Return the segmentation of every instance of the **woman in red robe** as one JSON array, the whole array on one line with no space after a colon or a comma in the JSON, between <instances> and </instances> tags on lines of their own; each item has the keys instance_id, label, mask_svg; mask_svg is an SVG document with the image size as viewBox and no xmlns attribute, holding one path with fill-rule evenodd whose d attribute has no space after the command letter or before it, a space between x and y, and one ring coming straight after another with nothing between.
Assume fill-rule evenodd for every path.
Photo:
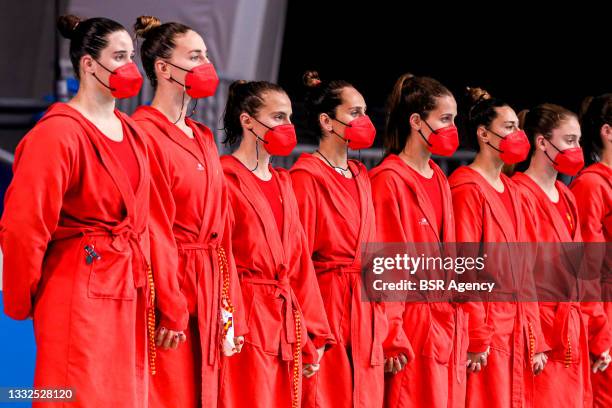
<instances>
[{"instance_id":1,"label":"woman in red robe","mask_svg":"<svg viewBox=\"0 0 612 408\"><path fill-rule=\"evenodd\" d=\"M322 353L333 341L301 221L288 171L272 168L269 164L271 155L288 155L296 145L295 131L290 121L291 103L285 92L277 85L261 81L252 82L238 81L231 84L223 123L227 136L226 143L232 145L240 139L239 148L231 155L222 157L221 161L228 183L230 199L233 211L232 244L246 308L245 314L249 333L241 353L227 360L223 368L220 406L225 407L299 407L301 403L301 379L303 374L310 377L317 371Z\"/></svg>"},{"instance_id":2,"label":"woman in red robe","mask_svg":"<svg viewBox=\"0 0 612 408\"><path fill-rule=\"evenodd\" d=\"M475 159L469 166L460 167L449 177L455 214L457 242L485 243L482 251L488 255L488 263L493 265L490 276L504 293L516 295L517 300L504 302L505 295L497 292L488 297L483 297L484 303L475 304L470 315L470 324L485 325L492 327L493 333L486 343L485 366L471 363L467 386L466 407L528 407L533 405L533 373L539 374L546 363L544 351L549 350L542 335L537 304L528 300L536 300L533 290L528 293L525 288L533 289L532 258L526 256L527 248L516 245L501 246L505 243L522 243L528 241L528 228L518 188L502 171L503 166L517 163L526 159L529 152L529 142L526 135L519 128L519 120L513 109L503 101L491 97L486 91L476 88L467 90L473 102L466 119L469 133L477 138L474 144L479 149ZM477 334L470 339L470 361L474 362L477 354L483 350L482 340Z\"/></svg>"},{"instance_id":3,"label":"woman in red robe","mask_svg":"<svg viewBox=\"0 0 612 408\"><path fill-rule=\"evenodd\" d=\"M302 154L291 170L293 185L328 319L337 344L325 353L316 376L303 380L303 407L382 407L384 392L384 360L383 345L387 332L387 324L383 304L362 300L361 291L362 285L361 274L362 244L375 241L375 224L370 183L365 166L356 160L348 160L347 149L367 148L373 143L376 131L366 114L366 106L362 95L346 81L321 81L316 72L309 71L304 77L308 92L306 107L310 126L320 137L319 147L314 154ZM409 349L404 349L404 354L410 355Z\"/></svg>"},{"instance_id":4,"label":"woman in red robe","mask_svg":"<svg viewBox=\"0 0 612 408\"><path fill-rule=\"evenodd\" d=\"M388 154L381 164L370 171L378 241L390 243L429 243L438 249L440 243L455 242L455 228L450 189L444 173L431 159L432 154L451 156L458 146L458 136L454 121L457 111L455 99L447 88L434 79L404 74L396 83L389 101L389 113L384 143ZM398 333L402 332L408 337L416 357L401 371L394 369L387 379L384 406L427 407L463 406L465 391L465 361L467 350L467 321L462 309L451 301L432 301L424 294L422 302L390 302L386 304L390 327L390 337L399 338ZM441 256L435 248L430 255Z\"/></svg>"},{"instance_id":5,"label":"woman in red robe","mask_svg":"<svg viewBox=\"0 0 612 408\"><path fill-rule=\"evenodd\" d=\"M63 16L57 21L61 34L70 39L70 56L81 87L71 102L54 104L17 147L13 181L7 191L1 226L1 240L4 257L4 286L5 313L15 319L33 318L37 350L34 386L38 388L72 388L75 399L70 406L91 407L145 407L147 397L148 371L155 372L155 304L169 329L163 338L175 347L180 341L180 332L187 324L187 311L173 269L176 265L174 242L157 191L151 183L146 144L142 132L130 118L115 109L115 99L136 96L143 80L131 58L134 47L129 34L119 23L103 18L94 18L81 21L75 16ZM38 402L35 406L55 406L55 402Z\"/></svg>"},{"instance_id":6,"label":"woman in red robe","mask_svg":"<svg viewBox=\"0 0 612 408\"><path fill-rule=\"evenodd\" d=\"M142 40L140 53L144 68L156 92L151 106L142 106L133 115L134 120L146 131L148 143L161 171L152 175L158 184L167 184L171 192L169 199L169 218L178 247L179 265L176 274L191 317L185 334L187 343L175 351L162 348L158 349L158 374L152 378L149 401L151 406L212 407L217 406L221 354L230 355L241 348L245 328L241 293L231 249L231 237L229 229L229 198L213 134L206 126L186 117L187 106L191 99L212 96L218 83L217 76L207 56L207 48L201 36L185 25L172 22L162 24L156 17L139 17L134 28ZM232 314L231 327L224 327L221 313ZM167 329L161 321L161 330Z\"/></svg>"},{"instance_id":7,"label":"woman in red robe","mask_svg":"<svg viewBox=\"0 0 612 408\"><path fill-rule=\"evenodd\" d=\"M604 309L608 322L612 321L612 255L610 251L610 242L612 242L612 94L606 94L590 99L581 117L581 126L583 143L586 159L593 164L583 170L573 182L570 187L576 199L582 236L585 242L594 242L598 249L600 244L605 255L598 269L603 272L600 278L601 291L604 301ZM606 360L602 360L601 365L593 367L591 378L593 390L593 406L597 408L612 407L612 369L607 368ZM594 325L590 325L590 341L594 342L602 337L592 330Z\"/></svg>"},{"instance_id":8,"label":"woman in red robe","mask_svg":"<svg viewBox=\"0 0 612 408\"><path fill-rule=\"evenodd\" d=\"M540 246L538 257L545 256L556 261L547 265L546 273L540 268L541 260L536 265L536 283L538 291L541 323L546 342L552 349L548 354L548 363L543 373L535 378L535 406L592 406L592 396L590 382L590 352L595 356L596 364L607 359L609 331L600 303L579 303L572 293L576 283L576 271L566 244L582 240L579 219L574 195L563 183L557 180L558 172L574 177L584 165L583 153L579 144L581 131L576 115L562 107L551 104L542 104L527 112L522 114L521 126L530 138L534 149L528 169L513 176L526 198L535 227L531 242L548 243ZM597 341L589 341L587 332L596 330L600 337ZM596 323L600 326L597 330L593 327Z\"/></svg>"}]
</instances>

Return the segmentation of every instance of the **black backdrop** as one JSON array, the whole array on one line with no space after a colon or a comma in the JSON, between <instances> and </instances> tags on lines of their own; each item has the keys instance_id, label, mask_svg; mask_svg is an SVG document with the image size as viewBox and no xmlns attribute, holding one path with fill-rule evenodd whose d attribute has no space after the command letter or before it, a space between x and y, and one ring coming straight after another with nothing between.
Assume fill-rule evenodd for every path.
<instances>
[{"instance_id":1,"label":"black backdrop","mask_svg":"<svg viewBox=\"0 0 612 408\"><path fill-rule=\"evenodd\" d=\"M279 78L279 83L287 89L294 102L295 122L300 128L303 122L299 104L303 93L301 78L304 69L317 69L324 79L344 79L350 81L363 93L379 128L384 122L384 103L397 77L405 72L435 77L452 90L461 107L466 105L462 98L466 86L480 86L511 104L517 111L544 102L553 102L577 111L583 98L588 95L612 92L612 25L609 11L600 6L594 7L584 2L557 2L550 5L535 1L525 5L514 2L488 2L489 6L453 7L443 2L427 3L396 1L345 2L312 0L306 1L289 0L289 4ZM302 140L309 141L307 132L301 131Z\"/></svg>"}]
</instances>

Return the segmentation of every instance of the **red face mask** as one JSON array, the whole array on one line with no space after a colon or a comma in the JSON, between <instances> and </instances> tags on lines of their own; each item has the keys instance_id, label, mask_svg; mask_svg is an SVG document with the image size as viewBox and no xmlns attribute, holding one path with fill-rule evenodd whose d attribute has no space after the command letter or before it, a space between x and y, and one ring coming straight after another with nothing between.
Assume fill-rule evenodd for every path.
<instances>
[{"instance_id":1,"label":"red face mask","mask_svg":"<svg viewBox=\"0 0 612 408\"><path fill-rule=\"evenodd\" d=\"M515 164L521 162L527 158L530 148L530 143L524 131L520 130L515 131L505 136L502 136L491 130L487 129L489 132L502 139L499 146L499 149L487 142L488 145L499 152L501 160L506 164Z\"/></svg>"},{"instance_id":2,"label":"red face mask","mask_svg":"<svg viewBox=\"0 0 612 408\"><path fill-rule=\"evenodd\" d=\"M99 62L95 61L103 68L110 73L108 86L103 82L94 74L94 77L104 86L110 90L113 97L118 98L129 98L137 95L139 92L143 83L143 79L136 64L132 62L123 65L112 71L107 68Z\"/></svg>"},{"instance_id":3,"label":"red face mask","mask_svg":"<svg viewBox=\"0 0 612 408\"><path fill-rule=\"evenodd\" d=\"M251 131L256 137L264 143L264 147L269 154L275 156L286 156L290 154L297 144L297 139L295 129L293 124L289 124L279 125L271 128L254 118L258 122L268 129L263 138L259 137L252 129Z\"/></svg>"},{"instance_id":4,"label":"red face mask","mask_svg":"<svg viewBox=\"0 0 612 408\"><path fill-rule=\"evenodd\" d=\"M447 157L452 155L457 149L459 145L458 132L457 128L453 125L452 125L434 130L426 120L425 122L431 131L428 140L419 129L419 133L426 142L431 153L434 154Z\"/></svg>"},{"instance_id":5,"label":"red face mask","mask_svg":"<svg viewBox=\"0 0 612 408\"><path fill-rule=\"evenodd\" d=\"M348 124L336 119L332 119L346 126L346 128L343 136L333 132L339 137L348 142L348 147L354 150L357 150L371 147L374 141L376 133L376 130L368 115L364 115L351 120Z\"/></svg>"},{"instance_id":6,"label":"red face mask","mask_svg":"<svg viewBox=\"0 0 612 408\"><path fill-rule=\"evenodd\" d=\"M215 94L219 81L216 71L212 63L205 63L197 66L189 70L176 65L168 61L166 62L175 67L186 72L185 80L185 84L183 84L171 77L170 79L185 88L186 92L190 97L195 99L209 97Z\"/></svg>"},{"instance_id":7,"label":"red face mask","mask_svg":"<svg viewBox=\"0 0 612 408\"><path fill-rule=\"evenodd\" d=\"M553 143L546 139L558 152L554 160L545 152L546 155L553 164L553 167L559 172L569 176L575 176L584 166L584 157L582 149L579 147L562 150L558 149Z\"/></svg>"}]
</instances>

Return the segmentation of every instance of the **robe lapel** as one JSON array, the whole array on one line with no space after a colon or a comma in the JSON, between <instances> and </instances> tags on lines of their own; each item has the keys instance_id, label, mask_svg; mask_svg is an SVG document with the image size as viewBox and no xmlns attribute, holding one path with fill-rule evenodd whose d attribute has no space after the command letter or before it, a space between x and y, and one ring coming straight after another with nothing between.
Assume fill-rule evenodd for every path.
<instances>
[{"instance_id":1,"label":"robe lapel","mask_svg":"<svg viewBox=\"0 0 612 408\"><path fill-rule=\"evenodd\" d=\"M237 159L232 156L237 173L240 173L239 182L240 189L244 196L252 207L260 220L266 239L276 264L280 264L284 263L285 257L283 246L283 240L274 221L274 215L270 206L257 184L251 172ZM284 189L279 181L279 190L281 190L281 194L283 209L285 212L283 230L283 237L287 240L288 229L287 225L289 220L286 212L288 203L286 197L287 192L282 191ZM274 176L278 176L275 171L271 168Z\"/></svg>"},{"instance_id":2,"label":"robe lapel","mask_svg":"<svg viewBox=\"0 0 612 408\"><path fill-rule=\"evenodd\" d=\"M528 176L522 173L517 175L524 183L530 191L538 200L541 203L542 207L560 242L572 242L573 240L568 230L564 221L558 211L543 190ZM561 195L562 193L559 188L559 199L562 199Z\"/></svg>"},{"instance_id":3,"label":"robe lapel","mask_svg":"<svg viewBox=\"0 0 612 408\"><path fill-rule=\"evenodd\" d=\"M571 242L575 242L579 231L579 219L578 210L572 197L568 194L567 189L560 185L562 183L559 181L556 182L557 189L559 193L559 199L564 199L568 209L571 214L573 226L573 232L569 235L571 239L570 240ZM567 231L567 228L564 229ZM565 222L563 225L565 226Z\"/></svg>"},{"instance_id":4,"label":"robe lapel","mask_svg":"<svg viewBox=\"0 0 612 408\"><path fill-rule=\"evenodd\" d=\"M368 174L363 171L355 178L359 196L360 212L355 214L360 214L360 218L355 251L352 265L354 266L361 263L361 257L362 249L360 243L368 244L367 240L363 239L366 233L366 227L370 227L374 223L372 220L373 215L371 205L368 199L370 195L369 186L366 178ZM359 170L358 165L351 162L349 162L349 166L352 166L353 174L357 174Z\"/></svg>"},{"instance_id":5,"label":"robe lapel","mask_svg":"<svg viewBox=\"0 0 612 408\"><path fill-rule=\"evenodd\" d=\"M78 121L87 129L86 133L103 166L107 171L118 189L120 193L126 208L127 216L136 217L135 211L136 197L128 176L123 166L115 156L104 136L96 126L75 109L66 105L69 109L73 111L80 120ZM124 132L124 137L127 137L137 159L139 168L139 180L137 193L141 192L144 186L145 178L145 163L136 146L144 142L140 139L138 131L117 111L114 112L121 121ZM129 128L131 135L124 131Z\"/></svg>"},{"instance_id":6,"label":"robe lapel","mask_svg":"<svg viewBox=\"0 0 612 408\"><path fill-rule=\"evenodd\" d=\"M201 162L204 166L206 174L206 194L211 196L220 195L222 194L223 179L221 167L215 145L211 143L212 135L210 131L207 127L200 125L193 121L188 120L188 124L194 130L195 143L202 159ZM207 238L207 228L206 217L202 217L202 224L199 233L199 240L204 242Z\"/></svg>"},{"instance_id":7,"label":"robe lapel","mask_svg":"<svg viewBox=\"0 0 612 408\"><path fill-rule=\"evenodd\" d=\"M422 185L413 174L413 170L400 158L398 157L395 159L399 161L398 166L394 166L394 170L398 173L408 186L414 191L419 207L427 219L430 227L439 242L441 239L439 232L440 229L429 197ZM436 177L435 169L432 177Z\"/></svg>"},{"instance_id":8,"label":"robe lapel","mask_svg":"<svg viewBox=\"0 0 612 408\"><path fill-rule=\"evenodd\" d=\"M475 175L474 180L480 187L486 198L486 203L490 209L493 217L500 227L506 242L512 242L516 241L516 235L510 232L508 226L513 224L506 208L502 201L499 197L498 193L481 174L469 167L465 167ZM516 215L516 209L513 202L513 207ZM508 188L506 184L504 188Z\"/></svg>"},{"instance_id":9,"label":"robe lapel","mask_svg":"<svg viewBox=\"0 0 612 408\"><path fill-rule=\"evenodd\" d=\"M357 235L360 227L354 216L350 216L355 214L359 209L354 206L352 198L344 199L337 199L336 191L345 191L345 189L333 175L328 175L329 171L324 167L327 165L317 158L311 156L311 160L314 164L317 177L325 186L327 191L325 192L330 195L330 200L338 213L346 222L347 225L351 231L351 233ZM349 161L349 165L354 175L358 171L357 167Z\"/></svg>"},{"instance_id":10,"label":"robe lapel","mask_svg":"<svg viewBox=\"0 0 612 408\"><path fill-rule=\"evenodd\" d=\"M191 139L175 125L168 120L168 118L156 109L151 107L142 107L146 112L153 116L155 121L164 127L164 133L174 142L194 157L199 162L203 164L204 160L204 154L196 141ZM193 129L193 122L188 120L187 123ZM196 135L196 130L194 130L194 137L198 137Z\"/></svg>"}]
</instances>

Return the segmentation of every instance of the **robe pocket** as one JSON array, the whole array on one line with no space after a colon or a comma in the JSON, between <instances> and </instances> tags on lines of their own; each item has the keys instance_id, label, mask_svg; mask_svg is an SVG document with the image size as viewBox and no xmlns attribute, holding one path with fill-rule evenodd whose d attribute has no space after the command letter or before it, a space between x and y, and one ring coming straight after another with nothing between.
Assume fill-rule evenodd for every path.
<instances>
[{"instance_id":1,"label":"robe pocket","mask_svg":"<svg viewBox=\"0 0 612 408\"><path fill-rule=\"evenodd\" d=\"M516 304L509 302L488 302L487 307L487 323L495 328L491 341L491 348L507 355L511 354L513 348L514 334L514 330L523 330L520 328L516 328L516 315L518 312L518 308Z\"/></svg>"},{"instance_id":2,"label":"robe pocket","mask_svg":"<svg viewBox=\"0 0 612 408\"><path fill-rule=\"evenodd\" d=\"M450 305L440 304L430 304L430 307L426 308L429 312L429 328L423 344L421 355L432 358L437 362L441 364L447 364L450 360L451 353L453 348L455 325L454 309Z\"/></svg>"},{"instance_id":3,"label":"robe pocket","mask_svg":"<svg viewBox=\"0 0 612 408\"><path fill-rule=\"evenodd\" d=\"M578 363L581 359L581 342L586 340L582 339L581 326L583 324L580 313L575 309L571 309L566 322L556 316L552 323L552 331L549 344L552 349L549 353L549 359L554 361L565 362L568 351L566 349L568 341L571 346L571 358L573 363ZM563 338L563 333L567 333L567 338Z\"/></svg>"},{"instance_id":4,"label":"robe pocket","mask_svg":"<svg viewBox=\"0 0 612 408\"><path fill-rule=\"evenodd\" d=\"M133 300L136 296L136 290L134 283L131 254L130 252L118 252L113 250L108 247L104 248L98 246L94 243L89 243L100 257L87 265L89 269L88 296L92 298L122 300ZM83 254L83 263L87 263L85 262L86 255L82 248Z\"/></svg>"},{"instance_id":5,"label":"robe pocket","mask_svg":"<svg viewBox=\"0 0 612 408\"><path fill-rule=\"evenodd\" d=\"M255 346L259 347L266 353L277 356L280 352L280 346L281 334L284 321L282 313L284 300L271 295L267 295L254 292L248 314L247 324L249 332L245 340Z\"/></svg>"}]
</instances>

